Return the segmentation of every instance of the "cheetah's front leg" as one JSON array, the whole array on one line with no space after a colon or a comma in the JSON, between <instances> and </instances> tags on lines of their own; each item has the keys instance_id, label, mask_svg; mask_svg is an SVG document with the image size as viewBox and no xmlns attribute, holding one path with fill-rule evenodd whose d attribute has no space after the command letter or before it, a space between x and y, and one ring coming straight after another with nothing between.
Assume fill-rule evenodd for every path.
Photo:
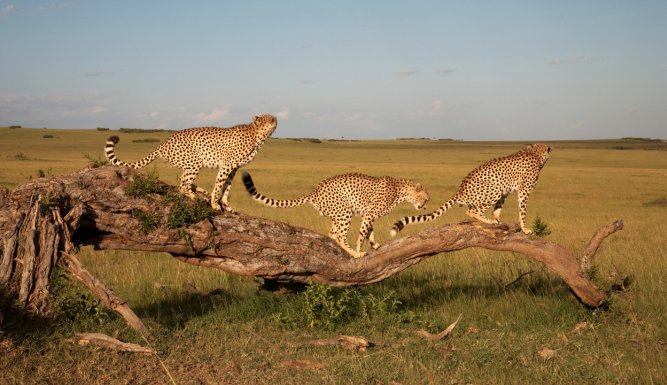
<instances>
[{"instance_id":1,"label":"cheetah's front leg","mask_svg":"<svg viewBox=\"0 0 667 385\"><path fill-rule=\"evenodd\" d=\"M519 220L521 229L525 234L532 234L532 230L527 228L525 225L526 212L527 202L528 197L530 193L530 190L522 189L518 191Z\"/></svg>"}]
</instances>

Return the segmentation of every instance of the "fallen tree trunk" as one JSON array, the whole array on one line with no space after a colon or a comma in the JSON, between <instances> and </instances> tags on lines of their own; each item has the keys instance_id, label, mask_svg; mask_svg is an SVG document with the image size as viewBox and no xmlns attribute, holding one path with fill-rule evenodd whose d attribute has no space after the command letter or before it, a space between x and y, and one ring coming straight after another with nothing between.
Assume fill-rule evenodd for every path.
<instances>
[{"instance_id":1,"label":"fallen tree trunk","mask_svg":"<svg viewBox=\"0 0 667 385\"><path fill-rule=\"evenodd\" d=\"M353 259L331 239L323 235L279 222L233 213L222 213L185 227L169 228L169 217L173 210L175 188L158 183L157 193L146 192L140 197L128 195L128 190L139 177L131 169L106 166L101 168L87 169L62 176L37 179L17 187L14 191L0 190L0 232L3 236L0 252L0 286L23 306L38 312L43 306L49 287L48 273L64 251L69 253L74 245L91 245L98 249L117 249L166 252L183 262L222 270L230 273L258 277L282 283L321 283L336 286L354 286L370 284L383 280L433 255L473 247L504 251L514 251L541 262L564 280L578 299L587 306L598 307L604 304L606 295L587 279L585 269L605 237L622 228L622 221L617 221L598 230L586 249L584 264L564 247L542 239L524 235L516 226L490 225L469 221L430 228L408 237L392 240L361 258Z\"/></svg>"}]
</instances>

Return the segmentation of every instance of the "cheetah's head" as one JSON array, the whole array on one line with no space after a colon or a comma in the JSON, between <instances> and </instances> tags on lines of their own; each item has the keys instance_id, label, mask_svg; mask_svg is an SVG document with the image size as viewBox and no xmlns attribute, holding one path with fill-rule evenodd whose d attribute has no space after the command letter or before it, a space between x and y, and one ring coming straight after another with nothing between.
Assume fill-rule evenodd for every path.
<instances>
[{"instance_id":1,"label":"cheetah's head","mask_svg":"<svg viewBox=\"0 0 667 385\"><path fill-rule=\"evenodd\" d=\"M277 119L275 116L268 114L261 115L257 115L253 116L253 125L258 128L269 131L269 134L273 132L277 126Z\"/></svg>"},{"instance_id":2,"label":"cheetah's head","mask_svg":"<svg viewBox=\"0 0 667 385\"><path fill-rule=\"evenodd\" d=\"M551 147L545 144L539 143L531 145L527 146L527 151L536 154L540 159L542 165L544 165L549 158L549 154L551 150Z\"/></svg>"},{"instance_id":3,"label":"cheetah's head","mask_svg":"<svg viewBox=\"0 0 667 385\"><path fill-rule=\"evenodd\" d=\"M406 200L413 204L416 210L426 209L425 205L429 200L429 196L427 192L420 183L410 182L407 187L408 192L406 196Z\"/></svg>"}]
</instances>

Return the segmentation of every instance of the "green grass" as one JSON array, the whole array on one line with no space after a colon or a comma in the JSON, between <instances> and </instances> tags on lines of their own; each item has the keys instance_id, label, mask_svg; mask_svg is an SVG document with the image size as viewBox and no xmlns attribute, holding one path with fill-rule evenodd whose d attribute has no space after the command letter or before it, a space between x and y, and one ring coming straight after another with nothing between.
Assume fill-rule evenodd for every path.
<instances>
[{"instance_id":1,"label":"green grass","mask_svg":"<svg viewBox=\"0 0 667 385\"><path fill-rule=\"evenodd\" d=\"M517 254L472 249L436 256L381 283L356 289L317 289L296 294L279 296L258 290L257 280L179 263L166 254L81 250L79 256L87 268L129 303L157 338L160 357L178 384L504 384L508 383L573 384L658 384L667 382L667 299L663 292L667 284L667 228L664 224L667 207L656 203L667 197L667 145L659 141L620 140L549 142L555 148L528 203L528 224L538 218L552 232L544 237L579 253L597 228L622 217L626 227L605 241L595 260L597 285L608 290L617 277L629 275L634 279L627 292L610 294L609 311L590 311L579 304L562 281L539 264ZM430 192L429 210L437 208L455 191L462 178L480 162L521 149L525 142L470 142L415 140L385 141L325 141L270 139L246 170L251 172L259 191L273 198L293 198L305 194L324 177L350 171L409 178L420 181ZM8 313L0 319L0 383L169 383L157 357L131 355L75 345L68 341L74 332L103 332L131 342L145 344L115 313L102 314L83 288L64 281L61 297L71 315L63 314L53 320L24 320ZM82 153L98 159L110 132L53 130L0 129L0 185L11 188L34 177L45 168L55 175L84 168L90 162ZM279 220L327 234L329 223L311 207L273 209L251 201L238 177L232 184L230 203L239 212ZM141 138L165 138L169 132L120 134L117 156L133 162L157 146ZM383 345L364 352L310 345L309 341L341 335L360 335ZM386 243L392 222L415 211L407 202L376 222L376 240ZM427 342L413 333L421 328L438 333L463 313L463 318L445 341ZM454 208L434 223L406 227L405 234L465 218L464 209ZM179 171L158 160L155 170L166 183L177 184ZM322 369L289 369L280 362L301 359L322 363ZM501 218L507 223L517 223L516 196L511 195ZM196 183L210 192L216 171L202 172ZM554 357L545 361L536 353L546 347L557 351ZM578 333L573 330L582 321L588 326ZM350 233L356 235L359 221L354 222ZM507 284L531 270L512 286Z\"/></svg>"}]
</instances>

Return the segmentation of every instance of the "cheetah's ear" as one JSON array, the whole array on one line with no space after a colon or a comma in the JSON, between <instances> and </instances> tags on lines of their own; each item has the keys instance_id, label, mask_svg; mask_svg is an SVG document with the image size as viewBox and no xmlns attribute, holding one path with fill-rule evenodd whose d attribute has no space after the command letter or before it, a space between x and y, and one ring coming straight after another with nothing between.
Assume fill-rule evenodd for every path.
<instances>
[{"instance_id":1,"label":"cheetah's ear","mask_svg":"<svg viewBox=\"0 0 667 385\"><path fill-rule=\"evenodd\" d=\"M257 115L253 115L253 120L254 122L258 121L260 117Z\"/></svg>"},{"instance_id":2,"label":"cheetah's ear","mask_svg":"<svg viewBox=\"0 0 667 385\"><path fill-rule=\"evenodd\" d=\"M533 147L533 145L531 144L527 145L526 146L526 150L531 150Z\"/></svg>"},{"instance_id":3,"label":"cheetah's ear","mask_svg":"<svg viewBox=\"0 0 667 385\"><path fill-rule=\"evenodd\" d=\"M416 189L419 191L423 191L424 189L422 185L420 184L422 183L416 183Z\"/></svg>"}]
</instances>

